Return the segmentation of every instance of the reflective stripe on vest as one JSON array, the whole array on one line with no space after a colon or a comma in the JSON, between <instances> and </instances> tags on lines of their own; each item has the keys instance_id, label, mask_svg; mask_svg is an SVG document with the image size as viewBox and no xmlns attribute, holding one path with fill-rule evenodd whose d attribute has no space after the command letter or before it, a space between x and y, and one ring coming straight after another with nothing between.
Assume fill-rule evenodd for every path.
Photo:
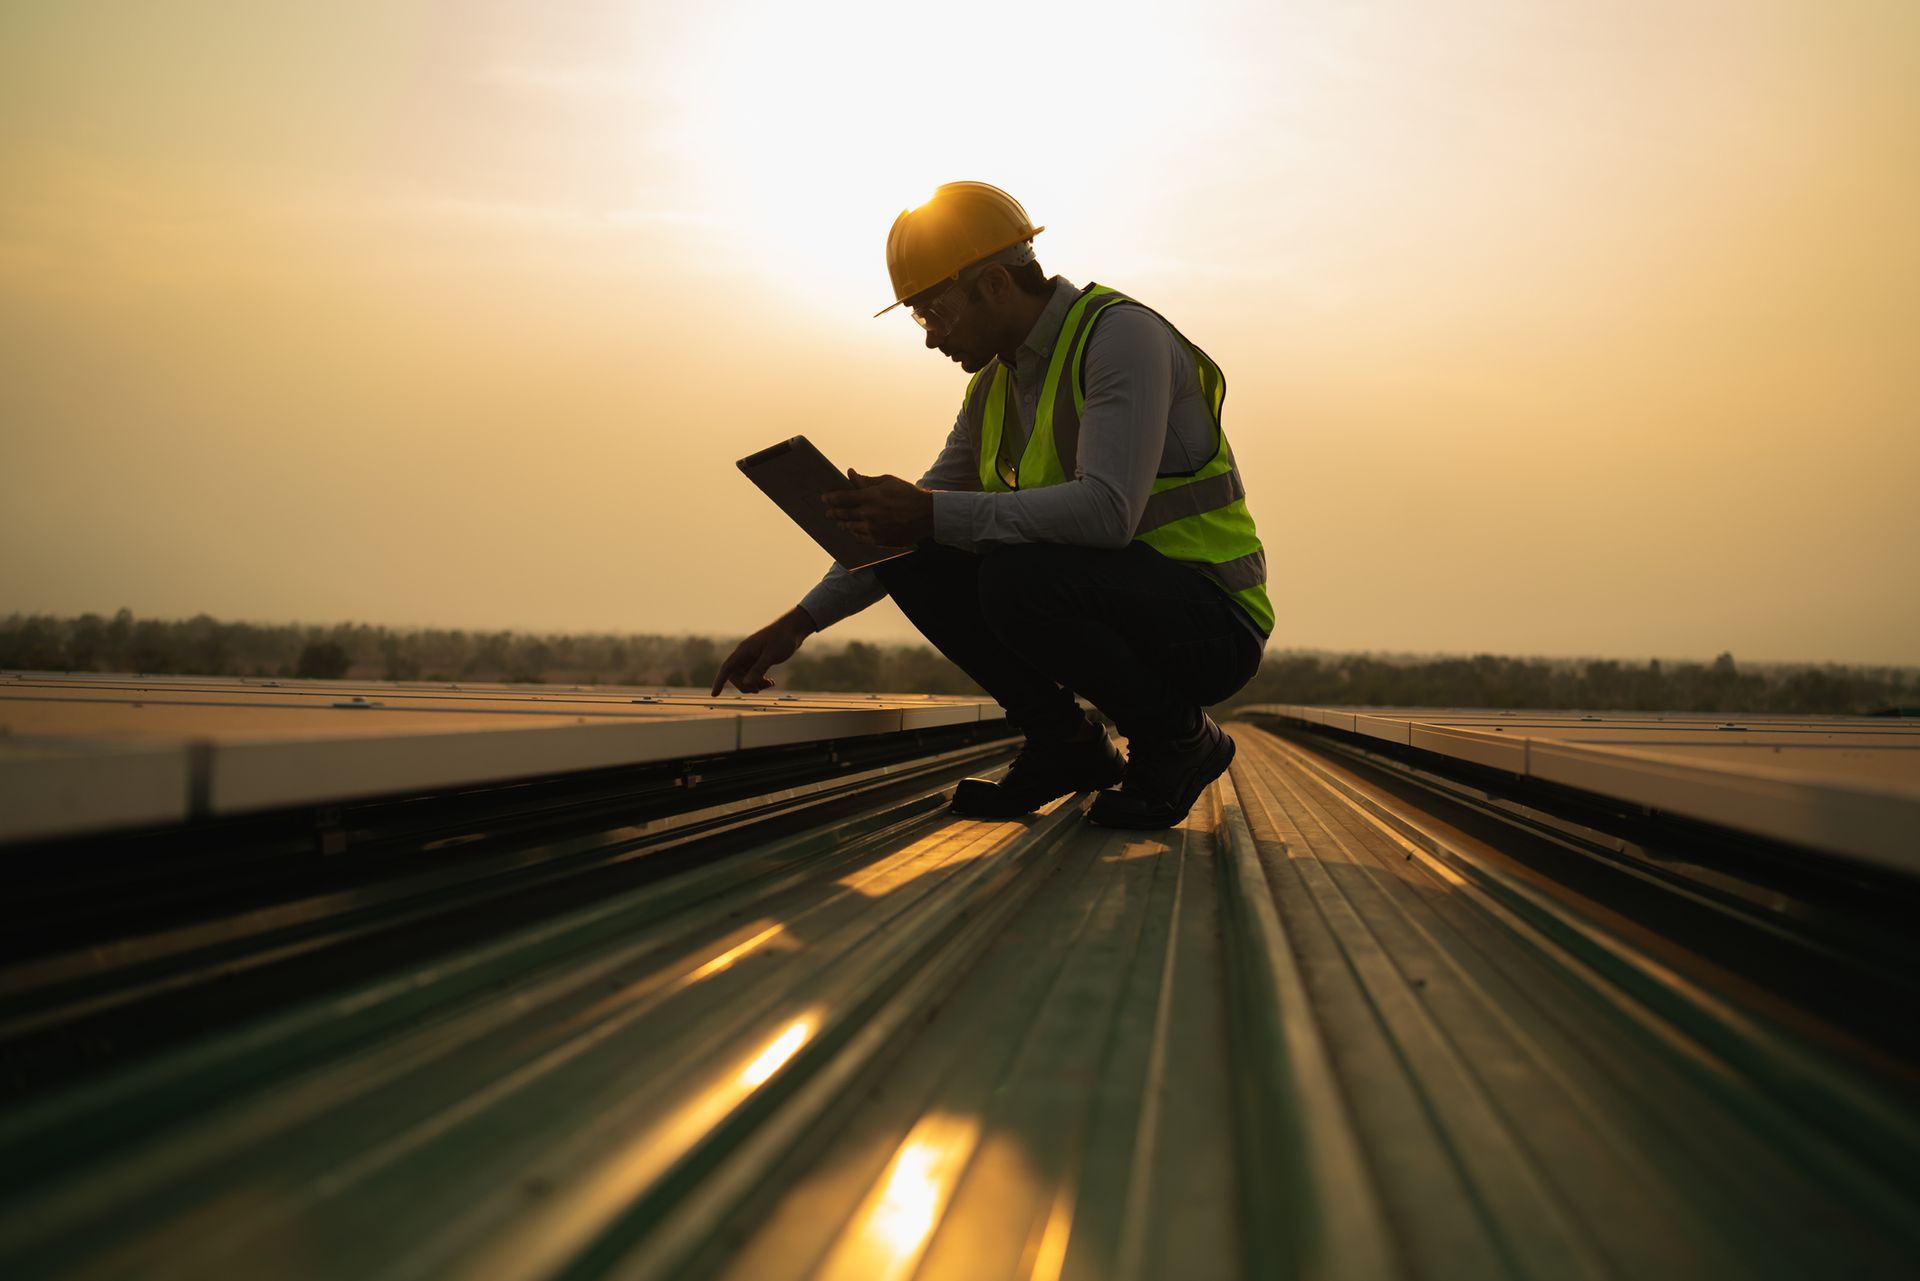
<instances>
[{"instance_id":1,"label":"reflective stripe on vest","mask_svg":"<svg viewBox=\"0 0 1920 1281\"><path fill-rule=\"evenodd\" d=\"M1133 538L1206 575L1232 597L1264 632L1271 633L1274 615L1266 589L1266 560L1220 420L1225 388L1223 374L1212 359L1169 324L1168 328L1193 361L1201 390L1215 425L1216 448L1208 462L1194 472L1158 475ZM980 445L978 471L982 489L991 493L1029 489L1062 483L1076 474L1078 436L1084 401L1084 359L1094 323L1110 306L1144 306L1105 286L1088 285L1067 313L1053 348L1031 429L1018 458L1006 446L1006 405L1011 377L997 357L970 380L965 400L968 420Z\"/></svg>"}]
</instances>

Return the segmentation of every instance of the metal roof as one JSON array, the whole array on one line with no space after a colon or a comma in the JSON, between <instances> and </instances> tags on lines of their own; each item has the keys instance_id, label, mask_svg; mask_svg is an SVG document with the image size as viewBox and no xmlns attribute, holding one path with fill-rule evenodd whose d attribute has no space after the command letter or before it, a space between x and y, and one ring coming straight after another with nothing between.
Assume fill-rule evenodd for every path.
<instances>
[{"instance_id":1,"label":"metal roof","mask_svg":"<svg viewBox=\"0 0 1920 1281\"><path fill-rule=\"evenodd\" d=\"M1136 834L1089 827L1080 795L1015 824L957 820L942 807L953 777L1005 756L989 743L643 822L619 808L529 810L515 790L460 792L433 819L326 858L262 858L250 845L132 917L110 900L117 875L153 878L155 845L104 836L76 870L39 866L3 910L69 941L0 968L0 1053L16 1096L0 1113L0 1271L9 1276L970 1278L1909 1277L1920 1263L1920 1071L1914 1058L1915 882L1896 868L1744 836L1452 757L1403 742L1328 728L1291 714L1233 726L1235 765L1177 830ZM73 842L0 849L16 875L25 855L79 854Z\"/></svg>"}]
</instances>

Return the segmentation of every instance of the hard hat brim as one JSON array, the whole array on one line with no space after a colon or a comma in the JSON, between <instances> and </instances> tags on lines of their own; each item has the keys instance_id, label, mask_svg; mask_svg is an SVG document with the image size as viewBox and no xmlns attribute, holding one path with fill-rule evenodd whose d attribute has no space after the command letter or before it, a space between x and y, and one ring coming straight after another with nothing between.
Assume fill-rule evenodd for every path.
<instances>
[{"instance_id":1,"label":"hard hat brim","mask_svg":"<svg viewBox=\"0 0 1920 1281\"><path fill-rule=\"evenodd\" d=\"M982 261L1036 236L1045 230L1045 226L1034 226L1024 235L1018 236L1004 244L982 254L971 262L965 264L951 276L945 279L957 280L964 271ZM911 295L898 299L875 313L873 318L877 318L904 304ZM927 290L914 291L919 294Z\"/></svg>"}]
</instances>

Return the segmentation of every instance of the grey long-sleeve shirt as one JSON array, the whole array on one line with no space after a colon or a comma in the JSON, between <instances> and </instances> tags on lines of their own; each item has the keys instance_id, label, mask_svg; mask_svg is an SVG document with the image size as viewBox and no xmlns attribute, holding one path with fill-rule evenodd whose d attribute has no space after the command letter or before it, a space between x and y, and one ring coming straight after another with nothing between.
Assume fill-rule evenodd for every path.
<instances>
[{"instance_id":1,"label":"grey long-sleeve shirt","mask_svg":"<svg viewBox=\"0 0 1920 1281\"><path fill-rule=\"evenodd\" d=\"M1192 364L1167 324L1142 308L1122 307L1106 312L1089 337L1075 477L1060 484L1013 492L982 492L978 472L979 444L962 405L942 450L918 484L933 491L934 539L938 543L976 551L1012 543L1045 542L1118 549L1131 540L1158 474L1195 471L1213 456L1215 430ZM1006 428L1015 457L1030 433L1055 339L1080 290L1062 277L1052 278L1053 296L1014 357ZM871 605L887 593L871 569L849 572L836 563L799 604L820 630ZM1265 639L1250 617L1238 611L1249 628Z\"/></svg>"}]
</instances>

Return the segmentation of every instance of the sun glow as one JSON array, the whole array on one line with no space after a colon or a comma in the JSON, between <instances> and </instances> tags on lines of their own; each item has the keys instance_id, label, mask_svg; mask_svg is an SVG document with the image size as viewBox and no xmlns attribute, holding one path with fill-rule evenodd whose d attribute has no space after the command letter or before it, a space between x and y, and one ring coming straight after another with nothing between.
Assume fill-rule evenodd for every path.
<instances>
[{"instance_id":1,"label":"sun glow","mask_svg":"<svg viewBox=\"0 0 1920 1281\"><path fill-rule=\"evenodd\" d=\"M675 146L690 176L743 235L741 249L762 273L842 315L865 316L890 299L880 250L893 217L948 180L977 178L1011 190L1050 231L1046 245L1057 252L1073 248L1073 228L1100 227L1101 235L1122 238L1149 210L1130 196L1122 208L1102 207L1111 185L1087 181L1165 131L1164 116L1146 96L1121 92L1100 94L1098 129L1075 130L1071 165L1047 139L1051 122L1085 119L1089 90L1077 68L1100 67L1104 85L1150 69L1161 92L1172 89L1206 110L1208 59L1170 56L1168 47L1192 42L1174 19L1144 6L1117 6L1088 26L1073 6L1031 7L993 0L968 12L969 39L947 9L854 0L825 9L764 3L721 8L687 37L708 50L695 82L680 83L673 97L695 105L675 127Z\"/></svg>"}]
</instances>

